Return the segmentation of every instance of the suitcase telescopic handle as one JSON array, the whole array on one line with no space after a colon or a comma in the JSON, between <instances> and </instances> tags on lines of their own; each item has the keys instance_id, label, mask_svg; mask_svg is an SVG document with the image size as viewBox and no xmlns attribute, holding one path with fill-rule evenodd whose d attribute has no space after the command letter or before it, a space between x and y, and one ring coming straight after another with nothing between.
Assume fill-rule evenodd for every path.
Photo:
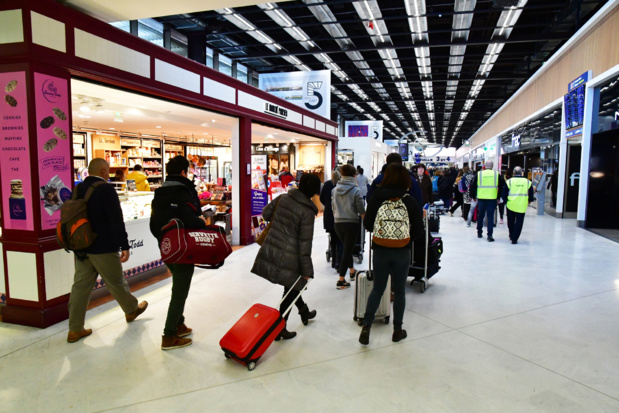
<instances>
[{"instance_id":1,"label":"suitcase telescopic handle","mask_svg":"<svg viewBox=\"0 0 619 413\"><path fill-rule=\"evenodd\" d=\"M306 280L305 284L299 292L296 298L285 311L285 312L281 315L283 319L291 310L293 306L301 295L308 287L311 278ZM293 285L283 297L281 301L280 302L280 306L285 300L300 280L305 279L301 275L295 282Z\"/></svg>"}]
</instances>

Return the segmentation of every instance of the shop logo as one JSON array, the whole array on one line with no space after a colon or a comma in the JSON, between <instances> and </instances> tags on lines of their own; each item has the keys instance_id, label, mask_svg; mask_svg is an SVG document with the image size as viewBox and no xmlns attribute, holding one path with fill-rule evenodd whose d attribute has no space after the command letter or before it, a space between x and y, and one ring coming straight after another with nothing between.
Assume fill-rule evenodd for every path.
<instances>
[{"instance_id":1,"label":"shop logo","mask_svg":"<svg viewBox=\"0 0 619 413\"><path fill-rule=\"evenodd\" d=\"M575 172L570 175L570 186L574 187L575 185L575 180L579 180L580 178L580 174L579 172Z\"/></svg>"},{"instance_id":2,"label":"shop logo","mask_svg":"<svg viewBox=\"0 0 619 413\"><path fill-rule=\"evenodd\" d=\"M317 109L322 106L323 100L322 94L317 91L321 89L323 82L307 82L307 96L308 96L306 100L305 105L308 109L313 110Z\"/></svg>"},{"instance_id":3,"label":"shop logo","mask_svg":"<svg viewBox=\"0 0 619 413\"><path fill-rule=\"evenodd\" d=\"M46 79L42 86L42 94L48 102L52 103L56 103L62 96L58 92L58 91L54 84L54 81L50 79Z\"/></svg>"},{"instance_id":4,"label":"shop logo","mask_svg":"<svg viewBox=\"0 0 619 413\"><path fill-rule=\"evenodd\" d=\"M144 246L144 242L143 239L138 240L134 239L130 240L129 241L130 249L132 249L142 247Z\"/></svg>"}]
</instances>

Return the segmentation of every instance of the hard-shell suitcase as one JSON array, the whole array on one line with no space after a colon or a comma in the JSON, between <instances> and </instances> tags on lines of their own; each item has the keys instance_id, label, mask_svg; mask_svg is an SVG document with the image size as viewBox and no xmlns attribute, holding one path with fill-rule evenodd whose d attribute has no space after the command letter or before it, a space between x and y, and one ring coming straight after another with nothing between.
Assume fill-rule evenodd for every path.
<instances>
[{"instance_id":1,"label":"hard-shell suitcase","mask_svg":"<svg viewBox=\"0 0 619 413\"><path fill-rule=\"evenodd\" d=\"M443 249L442 238L433 236L430 232L428 215L424 216L425 235L423 241L418 241L414 243L411 252L411 264L409 268L409 276L413 277L411 285L420 284L420 293L424 293L426 289L430 287L429 279L440 270L439 264Z\"/></svg>"},{"instance_id":2,"label":"hard-shell suitcase","mask_svg":"<svg viewBox=\"0 0 619 413\"><path fill-rule=\"evenodd\" d=\"M289 312L294 304L294 301L286 310L283 314L277 309L261 304L254 304L232 327L224 336L220 341L220 346L224 352L226 358L231 358L247 366L250 371L255 369L257 362L266 351L285 326L284 316ZM291 292L302 277L300 277L282 300L282 303L286 296ZM303 285L301 293L307 288L308 282Z\"/></svg>"},{"instance_id":3,"label":"hard-shell suitcase","mask_svg":"<svg viewBox=\"0 0 619 413\"><path fill-rule=\"evenodd\" d=\"M357 321L359 326L363 324L368 298L373 287L373 273L371 268L372 264L372 249L370 246L369 269L366 271L361 271L357 273L355 284L354 321ZM375 320L383 320L385 324L389 323L391 308L391 289L390 276L385 291L381 299L380 304L375 315Z\"/></svg>"}]
</instances>

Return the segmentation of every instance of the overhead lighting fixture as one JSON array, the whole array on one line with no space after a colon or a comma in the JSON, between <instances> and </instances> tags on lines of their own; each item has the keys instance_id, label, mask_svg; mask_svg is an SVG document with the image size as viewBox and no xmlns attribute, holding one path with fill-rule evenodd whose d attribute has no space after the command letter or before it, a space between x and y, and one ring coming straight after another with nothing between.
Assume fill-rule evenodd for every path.
<instances>
[{"instance_id":1,"label":"overhead lighting fixture","mask_svg":"<svg viewBox=\"0 0 619 413\"><path fill-rule=\"evenodd\" d=\"M90 106L86 103L82 103L80 106L79 110L82 112L87 113L91 111L91 110Z\"/></svg>"},{"instance_id":2,"label":"overhead lighting fixture","mask_svg":"<svg viewBox=\"0 0 619 413\"><path fill-rule=\"evenodd\" d=\"M162 126L156 126L156 128L162 128Z\"/></svg>"}]
</instances>

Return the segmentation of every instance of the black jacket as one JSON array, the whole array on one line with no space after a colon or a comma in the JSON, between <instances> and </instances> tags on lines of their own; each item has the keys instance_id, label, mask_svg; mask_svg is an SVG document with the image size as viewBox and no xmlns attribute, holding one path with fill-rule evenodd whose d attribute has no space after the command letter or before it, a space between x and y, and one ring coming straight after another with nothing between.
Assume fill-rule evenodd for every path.
<instances>
[{"instance_id":1,"label":"black jacket","mask_svg":"<svg viewBox=\"0 0 619 413\"><path fill-rule=\"evenodd\" d=\"M335 186L332 180L329 180L324 183L320 196L320 201L324 207L323 218L323 226L326 231L334 231L334 217L332 205L332 191Z\"/></svg>"},{"instance_id":2,"label":"black jacket","mask_svg":"<svg viewBox=\"0 0 619 413\"><path fill-rule=\"evenodd\" d=\"M280 196L264 208L262 216L268 221L272 221L270 230L256 257L251 272L260 276L272 282L287 287L291 287L300 275L313 278L314 272L311 256L315 216L319 211L311 199L294 187L286 194ZM277 204L277 209L274 215L275 204Z\"/></svg>"},{"instance_id":3,"label":"black jacket","mask_svg":"<svg viewBox=\"0 0 619 413\"><path fill-rule=\"evenodd\" d=\"M88 202L87 207L89 220L91 224L93 232L97 234L95 241L89 248L83 251L89 254L102 254L116 252L130 249L119 199L115 189L112 185L105 183L96 188ZM89 176L80 184L76 188L78 198L84 198L87 190L93 183L103 181L103 179L95 176Z\"/></svg>"},{"instance_id":4,"label":"black jacket","mask_svg":"<svg viewBox=\"0 0 619 413\"><path fill-rule=\"evenodd\" d=\"M378 210L385 200L396 198L401 198L407 208L408 212L410 227L410 237L412 242L423 237L425 233L422 217L422 209L414 198L410 196L402 197L406 194L406 190L400 188L388 187L378 187L373 196L368 203L364 220L364 226L368 231L372 231ZM372 247L377 247L374 243Z\"/></svg>"},{"instance_id":5,"label":"black jacket","mask_svg":"<svg viewBox=\"0 0 619 413\"><path fill-rule=\"evenodd\" d=\"M440 176L437 183L439 190L439 197L442 199L447 198L451 198L452 196L452 191L453 181L450 175L446 175L448 176Z\"/></svg>"},{"instance_id":6,"label":"black jacket","mask_svg":"<svg viewBox=\"0 0 619 413\"><path fill-rule=\"evenodd\" d=\"M150 232L159 240L161 233L161 228L167 224L171 219L176 218L180 219L186 228L196 229L205 228L206 226L205 222L199 218L201 215L201 210L200 201L193 182L187 178L177 175L168 175L167 179L161 187L155 190L150 221Z\"/></svg>"},{"instance_id":7,"label":"black jacket","mask_svg":"<svg viewBox=\"0 0 619 413\"><path fill-rule=\"evenodd\" d=\"M418 204L421 204L423 201L422 193L419 184L412 174L408 173L411 179L411 187L408 192L410 196L416 200ZM384 176L384 173L388 165L388 164L383 165L381 173L374 179L368 191L367 196L368 202L376 190L376 189L381 183Z\"/></svg>"}]
</instances>

